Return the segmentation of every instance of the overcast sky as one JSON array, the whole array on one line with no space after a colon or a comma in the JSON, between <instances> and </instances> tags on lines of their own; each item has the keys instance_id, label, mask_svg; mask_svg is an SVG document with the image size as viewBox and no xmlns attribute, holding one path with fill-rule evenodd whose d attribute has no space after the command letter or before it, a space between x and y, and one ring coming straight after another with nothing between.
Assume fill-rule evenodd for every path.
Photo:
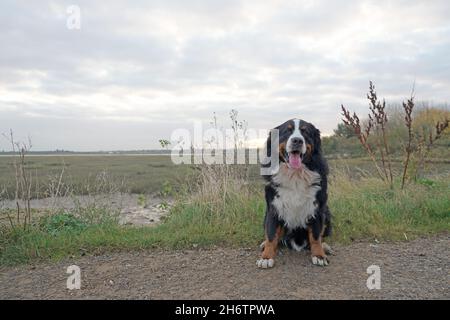
<instances>
[{"instance_id":1,"label":"overcast sky","mask_svg":"<svg viewBox=\"0 0 450 320\"><path fill-rule=\"evenodd\" d=\"M330 134L338 122L341 103L357 111L367 108L365 97L369 80L374 80L380 95L391 101L401 101L407 97L415 80L417 99L439 103L450 101L450 1L250 1L224 0L210 1L191 0L131 1L35 1L1 0L0 8L0 132L7 132L11 127L20 139L30 134L35 150L67 149L76 151L156 148L160 138L169 138L172 131L178 128L191 128L193 120L203 120L206 126L215 111L223 125L227 124L227 115L232 108L239 110L241 119L246 119L252 128L268 129L294 117L312 122L325 134ZM67 29L67 7L77 4L81 10L81 29ZM8 148L6 140L0 137L0 150Z\"/></svg>"}]
</instances>

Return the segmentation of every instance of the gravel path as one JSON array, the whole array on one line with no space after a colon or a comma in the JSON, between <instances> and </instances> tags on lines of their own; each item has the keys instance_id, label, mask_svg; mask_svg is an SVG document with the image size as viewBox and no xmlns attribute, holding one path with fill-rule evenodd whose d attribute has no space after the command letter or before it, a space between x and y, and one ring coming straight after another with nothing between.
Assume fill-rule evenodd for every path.
<instances>
[{"instance_id":1,"label":"gravel path","mask_svg":"<svg viewBox=\"0 0 450 320\"><path fill-rule=\"evenodd\" d=\"M165 299L450 299L449 283L450 279L450 235L444 234L435 237L400 243L386 243L376 244L364 242L334 247L335 255L331 257L331 265L324 268L311 265L307 253L297 253L284 250L277 260L274 269L260 270L254 265L259 253L258 248L225 249L221 248L176 251L151 251L116 253L99 256L87 256L54 264L44 264L11 268L0 268L0 299ZM82 290L66 290L67 267L74 264L81 268ZM367 275L366 270L371 265L378 265L381 269L381 290L368 290L366 286Z\"/></svg>"}]
</instances>

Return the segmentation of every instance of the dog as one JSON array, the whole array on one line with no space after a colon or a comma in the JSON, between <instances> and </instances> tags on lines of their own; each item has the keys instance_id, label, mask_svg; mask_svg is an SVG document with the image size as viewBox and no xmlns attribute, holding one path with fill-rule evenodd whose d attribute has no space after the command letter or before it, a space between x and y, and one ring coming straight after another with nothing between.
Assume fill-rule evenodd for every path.
<instances>
[{"instance_id":1,"label":"dog","mask_svg":"<svg viewBox=\"0 0 450 320\"><path fill-rule=\"evenodd\" d=\"M308 248L311 252L311 260L314 265L321 266L326 266L330 263L327 255L332 251L322 240L331 234L331 214L327 204L327 185L328 165L322 154L320 132L314 125L298 118L287 121L276 128L279 135L279 166L277 171L263 176L266 182L265 189L266 210L264 221L265 241L260 245L263 249L261 256L256 263L259 268L269 268L273 267L279 243L298 252ZM266 144L267 156L271 155L271 134L270 133ZM271 163L261 165L267 168Z\"/></svg>"}]
</instances>

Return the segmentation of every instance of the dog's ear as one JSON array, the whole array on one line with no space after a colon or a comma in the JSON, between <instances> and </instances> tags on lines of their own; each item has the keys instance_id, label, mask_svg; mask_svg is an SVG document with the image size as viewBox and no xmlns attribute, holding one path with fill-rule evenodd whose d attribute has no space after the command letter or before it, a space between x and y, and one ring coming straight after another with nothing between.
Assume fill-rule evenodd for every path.
<instances>
[{"instance_id":1,"label":"dog's ear","mask_svg":"<svg viewBox=\"0 0 450 320\"><path fill-rule=\"evenodd\" d=\"M314 148L314 152L320 153L321 151L321 139L320 134L321 136L320 130L319 130L316 128L314 128L313 134Z\"/></svg>"}]
</instances>

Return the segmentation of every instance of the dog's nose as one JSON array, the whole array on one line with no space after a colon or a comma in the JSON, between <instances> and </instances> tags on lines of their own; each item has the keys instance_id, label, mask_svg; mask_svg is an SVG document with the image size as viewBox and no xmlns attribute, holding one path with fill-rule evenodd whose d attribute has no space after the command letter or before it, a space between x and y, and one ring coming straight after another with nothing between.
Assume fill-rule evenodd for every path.
<instances>
[{"instance_id":1,"label":"dog's nose","mask_svg":"<svg viewBox=\"0 0 450 320\"><path fill-rule=\"evenodd\" d=\"M292 138L291 142L292 142L293 145L301 145L303 144L303 140L300 138L299 138L295 137L297 138Z\"/></svg>"}]
</instances>

